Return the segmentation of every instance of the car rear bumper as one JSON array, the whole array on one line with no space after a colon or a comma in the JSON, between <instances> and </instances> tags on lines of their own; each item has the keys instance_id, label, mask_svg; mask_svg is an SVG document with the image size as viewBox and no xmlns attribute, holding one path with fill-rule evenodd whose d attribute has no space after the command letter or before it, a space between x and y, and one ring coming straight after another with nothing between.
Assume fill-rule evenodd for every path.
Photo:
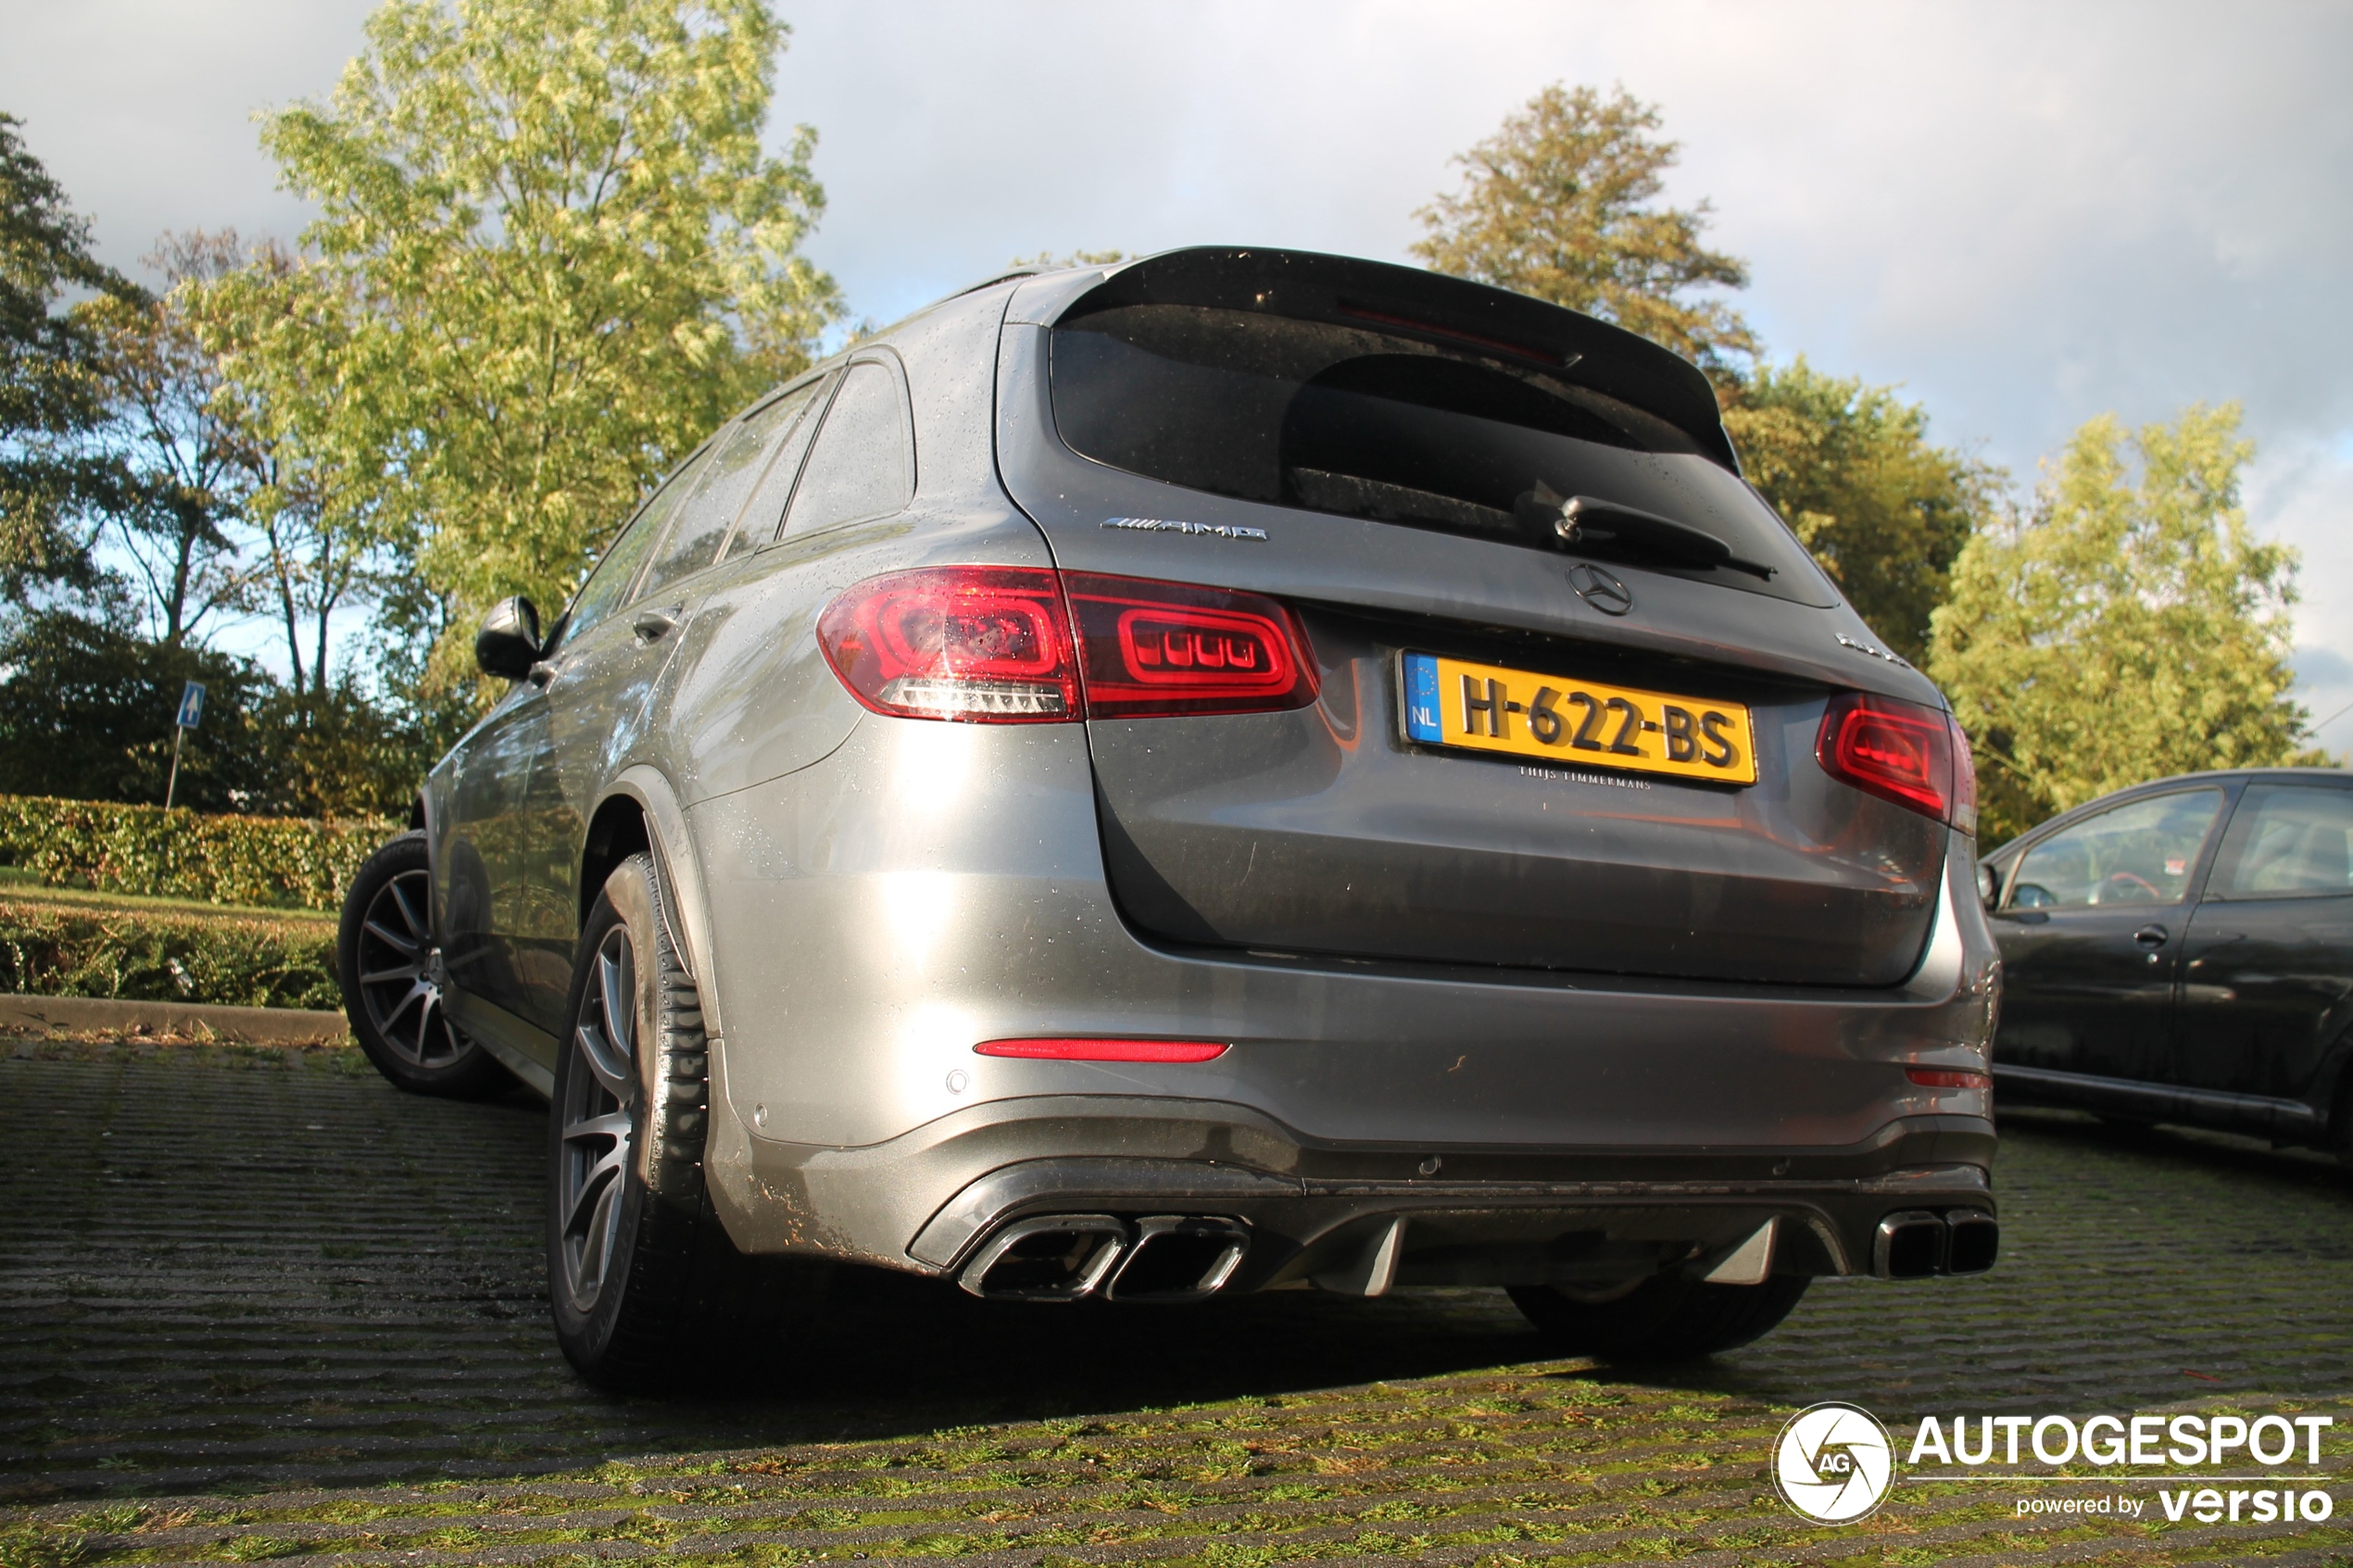
<instances>
[{"instance_id":1,"label":"car rear bumper","mask_svg":"<svg viewBox=\"0 0 2353 1568\"><path fill-rule=\"evenodd\" d=\"M1112 1226L1156 1216L1217 1216L1245 1224L1254 1237L1228 1288L1262 1288L1324 1275L1359 1233L1407 1216L1397 1279L1491 1276L1513 1248L1548 1248L1543 1270L1618 1267L1635 1242L1696 1246L1688 1264L1773 1218L1783 1273L1871 1273L1876 1227L1889 1212L1990 1211L1991 1094L1912 1081L1915 1066L1983 1073L1997 971L1964 853L1951 856L1936 921L1914 975L1901 986L1855 992L1174 948L1141 939L1121 918L1104 877L1084 737L1074 726L991 727L868 720L836 756L799 773L689 808L711 922L703 987L715 1075L707 1173L731 1234L747 1248L820 1253L928 1273L957 1272L1005 1223L1049 1213L1094 1215ZM975 1055L980 1041L1038 1035L1213 1039L1231 1048L1194 1063L1046 1060Z\"/></svg>"},{"instance_id":2,"label":"car rear bumper","mask_svg":"<svg viewBox=\"0 0 2353 1568\"><path fill-rule=\"evenodd\" d=\"M1230 1292L1348 1279L1364 1252L1405 1221L1383 1285L1488 1285L1609 1280L1664 1267L1709 1268L1774 1221L1772 1272L1819 1275L1884 1273L1877 1230L1892 1214L1995 1213L1989 1178L1994 1128L1983 1116L1935 1114L1899 1118L1855 1145L1726 1149L1334 1147L1310 1139L1246 1107L1222 1102L1119 1096L1045 1096L975 1107L881 1146L821 1149L760 1140L741 1148L758 1200L731 1204L730 1231L754 1250L812 1251L933 1273L962 1274L1006 1228L1044 1216L1107 1218L1131 1228L1151 1216L1234 1221L1248 1238L1224 1289Z\"/></svg>"}]
</instances>

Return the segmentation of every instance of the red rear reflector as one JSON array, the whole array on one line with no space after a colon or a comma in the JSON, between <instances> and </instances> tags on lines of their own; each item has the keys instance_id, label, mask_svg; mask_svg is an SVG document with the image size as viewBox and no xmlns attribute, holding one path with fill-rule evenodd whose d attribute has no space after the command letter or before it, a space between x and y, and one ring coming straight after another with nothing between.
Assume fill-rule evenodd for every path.
<instances>
[{"instance_id":1,"label":"red rear reflector","mask_svg":"<svg viewBox=\"0 0 2353 1568\"><path fill-rule=\"evenodd\" d=\"M1919 1067L1908 1067L1906 1073L1911 1082L1921 1086L1961 1089L1989 1089L1993 1085L1989 1074L1972 1072Z\"/></svg>"},{"instance_id":2,"label":"red rear reflector","mask_svg":"<svg viewBox=\"0 0 2353 1568\"><path fill-rule=\"evenodd\" d=\"M1300 708L1315 701L1318 688L1302 626L1289 608L1263 596L1154 581L1026 568L950 567L897 572L861 583L834 599L818 621L818 639L830 666L857 700L873 711L899 716L983 722L1044 722L1160 715L1239 713Z\"/></svg>"},{"instance_id":3,"label":"red rear reflector","mask_svg":"<svg viewBox=\"0 0 2353 1568\"><path fill-rule=\"evenodd\" d=\"M1253 595L1115 576L1066 573L1064 583L1077 628L1088 713L1096 718L1243 712L1300 708L1314 700L1317 690L1312 660L1305 656L1305 638L1291 611L1275 600Z\"/></svg>"},{"instance_id":4,"label":"red rear reflector","mask_svg":"<svg viewBox=\"0 0 2353 1568\"><path fill-rule=\"evenodd\" d=\"M819 619L818 637L828 662L856 699L874 711L901 716L992 722L1066 721L1082 716L1082 704L1060 583L1051 570L956 567L907 571L869 580L837 597Z\"/></svg>"},{"instance_id":5,"label":"red rear reflector","mask_svg":"<svg viewBox=\"0 0 2353 1568\"><path fill-rule=\"evenodd\" d=\"M1103 1038L1019 1038L984 1042L975 1047L975 1053L988 1056L1069 1060L1167 1062L1195 1062L1212 1060L1227 1052L1228 1045L1216 1042Z\"/></svg>"},{"instance_id":6,"label":"red rear reflector","mask_svg":"<svg viewBox=\"0 0 2353 1568\"><path fill-rule=\"evenodd\" d=\"M1953 730L1948 715L1941 710L1868 694L1847 693L1831 699L1818 738L1818 759L1827 772L1852 785L1941 821L1953 820Z\"/></svg>"}]
</instances>

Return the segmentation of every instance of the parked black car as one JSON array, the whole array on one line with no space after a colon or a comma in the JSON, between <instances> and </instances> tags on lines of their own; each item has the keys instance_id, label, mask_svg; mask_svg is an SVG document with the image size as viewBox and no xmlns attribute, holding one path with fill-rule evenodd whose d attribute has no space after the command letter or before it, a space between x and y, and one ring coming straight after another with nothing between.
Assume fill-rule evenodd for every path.
<instances>
[{"instance_id":1,"label":"parked black car","mask_svg":"<svg viewBox=\"0 0 2353 1568\"><path fill-rule=\"evenodd\" d=\"M2339 770L2278 769L2183 774L2114 794L2067 813L1983 858L1980 882L2004 956L2006 979L1993 1069L2005 1101L2074 1106L2115 1120L2192 1123L2329 1148L2353 1163L2353 774Z\"/></svg>"}]
</instances>

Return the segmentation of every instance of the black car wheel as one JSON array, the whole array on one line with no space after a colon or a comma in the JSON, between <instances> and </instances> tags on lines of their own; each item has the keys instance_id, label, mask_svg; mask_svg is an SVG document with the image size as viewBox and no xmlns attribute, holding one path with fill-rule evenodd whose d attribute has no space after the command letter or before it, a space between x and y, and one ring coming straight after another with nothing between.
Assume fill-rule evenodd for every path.
<instances>
[{"instance_id":1,"label":"black car wheel","mask_svg":"<svg viewBox=\"0 0 2353 1568\"><path fill-rule=\"evenodd\" d=\"M1755 1286L1712 1284L1673 1275L1659 1275L1617 1289L1591 1291L1554 1286L1513 1286L1507 1293L1556 1352L1632 1362L1667 1362L1694 1359L1750 1343L1778 1326L1802 1298L1811 1281L1806 1277L1777 1275Z\"/></svg>"},{"instance_id":2,"label":"black car wheel","mask_svg":"<svg viewBox=\"0 0 2353 1568\"><path fill-rule=\"evenodd\" d=\"M611 872L581 935L552 1106L547 1252L551 1300L559 1344L578 1372L594 1383L619 1389L659 1389L723 1343L774 1327L782 1315L812 1305L823 1284L822 1269L792 1261L749 1258L736 1251L712 1207L702 1168L711 1089L698 991L672 947L652 859L638 853Z\"/></svg>"},{"instance_id":3,"label":"black car wheel","mask_svg":"<svg viewBox=\"0 0 2353 1568\"><path fill-rule=\"evenodd\" d=\"M338 969L348 1022L357 1042L385 1079L410 1092L465 1098L493 1098L515 1087L513 1076L450 1022L445 1005L441 952L431 929L431 879L424 834L411 831L389 841L363 864L347 890L339 930Z\"/></svg>"}]
</instances>

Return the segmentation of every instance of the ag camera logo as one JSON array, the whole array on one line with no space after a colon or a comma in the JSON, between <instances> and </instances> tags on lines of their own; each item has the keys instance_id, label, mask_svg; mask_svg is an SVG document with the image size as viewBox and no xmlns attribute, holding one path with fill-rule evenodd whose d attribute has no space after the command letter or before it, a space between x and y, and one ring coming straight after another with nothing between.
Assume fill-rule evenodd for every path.
<instances>
[{"instance_id":1,"label":"ag camera logo","mask_svg":"<svg viewBox=\"0 0 2353 1568\"><path fill-rule=\"evenodd\" d=\"M1884 1427L1871 1413L1843 1402L1822 1402L1798 1411L1782 1428L1774 1448L1774 1478L1781 1497L1796 1512L1820 1524L1846 1524L1868 1517L1879 1508L1890 1488L1894 1471L1893 1444Z\"/></svg>"}]
</instances>

